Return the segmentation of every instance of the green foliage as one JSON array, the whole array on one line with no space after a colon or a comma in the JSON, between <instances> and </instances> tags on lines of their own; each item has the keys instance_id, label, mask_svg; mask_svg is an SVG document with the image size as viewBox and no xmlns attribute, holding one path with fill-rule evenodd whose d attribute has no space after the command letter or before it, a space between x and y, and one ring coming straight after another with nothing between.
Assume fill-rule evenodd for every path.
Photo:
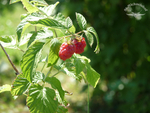
<instances>
[{"instance_id":1,"label":"green foliage","mask_svg":"<svg viewBox=\"0 0 150 113\"><path fill-rule=\"evenodd\" d=\"M94 41L93 34L97 40L97 45L95 51L96 53L99 52L99 43L98 36L96 32L93 27L87 27L87 22L82 14L76 13L76 21L81 29L82 30L76 33L76 29L70 17L65 18L65 17L62 13L54 14L55 8L59 2L49 5L43 0L11 0L10 3L15 3L21 1L24 7L28 13L21 16L21 21L17 27L16 32L18 36L0 36L0 42L1 46L4 45L4 47L9 47L20 50L23 52L22 58L20 62L21 72L18 72L15 66L13 66L17 76L14 81L11 88L11 92L12 96L16 96L25 95L27 96L26 101L27 106L28 106L31 113L57 113L55 112L61 113L65 113L69 111L66 108L67 105L65 99L65 95L66 91L64 91L59 80L55 76L61 72L69 76L74 77L78 81L84 79L86 83L91 84L95 88L98 83L100 76L90 65L90 61L87 57L75 54L71 58L64 61L61 60L58 55L60 47L63 42L72 40L73 38L81 36L85 34L90 46L92 46ZM5 85L0 88L0 92L10 91L10 85ZM44 54L45 46L49 46L49 50L48 53ZM38 65L41 65L41 63L45 63L41 70L37 70ZM49 68L48 72L42 72L46 64L48 69ZM33 31L33 29L29 32L25 31L30 27L36 28ZM55 67L57 73L51 74ZM48 84L52 87L47 87L46 84ZM44 56L47 59L42 60ZM21 46L25 46L22 50Z\"/></svg>"},{"instance_id":2,"label":"green foliage","mask_svg":"<svg viewBox=\"0 0 150 113\"><path fill-rule=\"evenodd\" d=\"M31 113L36 113L34 112L39 113L44 112L51 113L55 113L57 109L58 105L58 104L57 100L54 99L56 95L54 90L47 87L43 87L38 84L35 84L31 86L29 90L29 96L27 98L27 106L28 106Z\"/></svg>"}]
</instances>

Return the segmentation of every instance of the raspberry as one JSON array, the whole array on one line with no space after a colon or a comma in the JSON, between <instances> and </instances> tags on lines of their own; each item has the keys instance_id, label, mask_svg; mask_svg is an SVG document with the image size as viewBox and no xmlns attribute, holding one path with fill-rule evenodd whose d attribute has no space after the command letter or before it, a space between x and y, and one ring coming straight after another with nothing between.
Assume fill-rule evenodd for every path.
<instances>
[{"instance_id":1,"label":"raspberry","mask_svg":"<svg viewBox=\"0 0 150 113\"><path fill-rule=\"evenodd\" d=\"M67 58L68 59L74 54L75 50L75 45L73 44L69 44L65 42L61 45L59 52L59 55L60 59L64 60L64 62Z\"/></svg>"},{"instance_id":2,"label":"raspberry","mask_svg":"<svg viewBox=\"0 0 150 113\"><path fill-rule=\"evenodd\" d=\"M84 52L84 48L86 47L86 42L84 37L83 36L81 40L74 39L73 42L75 45L75 53L80 54Z\"/></svg>"}]
</instances>

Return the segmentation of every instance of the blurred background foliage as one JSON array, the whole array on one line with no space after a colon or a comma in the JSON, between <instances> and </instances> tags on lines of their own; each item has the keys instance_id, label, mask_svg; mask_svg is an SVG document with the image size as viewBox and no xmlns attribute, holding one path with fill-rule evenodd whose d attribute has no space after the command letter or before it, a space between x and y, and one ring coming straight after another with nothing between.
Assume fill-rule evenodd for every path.
<instances>
[{"instance_id":1,"label":"blurred background foliage","mask_svg":"<svg viewBox=\"0 0 150 113\"><path fill-rule=\"evenodd\" d=\"M92 60L91 64L93 68L101 74L101 79L94 91L91 87L90 100L90 113L150 113L150 48L150 31L149 33L150 27L149 23L150 17L150 4L149 0L84 0L57 0L61 3L57 7L57 12L62 12L66 17L69 16L73 19L75 25L78 29L76 30L79 31L80 30L75 21L75 12L83 14L87 20L87 22L95 28L99 36L101 51L98 55L93 52L95 44L92 49L88 46L86 50L83 54ZM23 9L21 4L17 4L9 5L9 0L0 0L0 35L7 35L5 34L15 35L15 30L20 21L20 14L25 12ZM81 98L79 95L86 97L83 92L87 92L87 87L84 83L82 89L77 90L78 85L80 88L80 83L75 83L75 87L71 87L72 82L67 81L68 84L71 90L76 95L69 97L72 98L71 105L69 108L71 113L87 113L87 108L86 110L87 105L86 98ZM2 51L0 49L0 85L6 83L10 84L10 80L14 80L13 79L16 75L11 73L14 71L7 67L9 64ZM135 19L134 17L130 18L124 10L127 5L132 3L142 3L148 11L143 11L142 8L139 12L146 14L139 20ZM0 96L0 102L15 102L12 98L9 93L2 93ZM21 57L21 56L16 55L16 50L15 52L8 50L11 57L17 66ZM50 4L56 2L56 0L45 0ZM24 106L25 105L25 101L20 99ZM7 94L10 96L5 96Z\"/></svg>"}]
</instances>

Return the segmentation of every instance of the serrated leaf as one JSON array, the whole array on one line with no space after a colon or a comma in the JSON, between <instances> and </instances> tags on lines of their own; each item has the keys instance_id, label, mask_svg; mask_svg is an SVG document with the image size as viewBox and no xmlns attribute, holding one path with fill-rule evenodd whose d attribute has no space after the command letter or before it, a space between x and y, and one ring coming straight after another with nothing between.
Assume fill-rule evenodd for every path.
<instances>
[{"instance_id":1,"label":"serrated leaf","mask_svg":"<svg viewBox=\"0 0 150 113\"><path fill-rule=\"evenodd\" d=\"M39 24L39 25L48 27L52 28L61 29L68 29L66 27L59 22L53 19L49 18L41 18L43 19L39 18L35 18L31 20L28 20L28 22L35 25Z\"/></svg>"},{"instance_id":2,"label":"serrated leaf","mask_svg":"<svg viewBox=\"0 0 150 113\"><path fill-rule=\"evenodd\" d=\"M0 86L0 93L7 91L10 91L11 89L11 85L7 84L6 84L2 86Z\"/></svg>"},{"instance_id":3,"label":"serrated leaf","mask_svg":"<svg viewBox=\"0 0 150 113\"><path fill-rule=\"evenodd\" d=\"M10 0L10 4L15 3L20 1L22 0Z\"/></svg>"},{"instance_id":4,"label":"serrated leaf","mask_svg":"<svg viewBox=\"0 0 150 113\"><path fill-rule=\"evenodd\" d=\"M36 72L33 77L32 83L33 82L34 83L38 83L44 81L45 77L44 73L38 72Z\"/></svg>"},{"instance_id":5,"label":"serrated leaf","mask_svg":"<svg viewBox=\"0 0 150 113\"><path fill-rule=\"evenodd\" d=\"M16 37L12 35L13 36L0 36L0 42L2 46L6 48L17 49L17 44Z\"/></svg>"},{"instance_id":6,"label":"serrated leaf","mask_svg":"<svg viewBox=\"0 0 150 113\"><path fill-rule=\"evenodd\" d=\"M76 72L72 70L67 69L69 68L64 68L62 71L67 75L76 79L76 80L80 80L80 77L78 76L76 76Z\"/></svg>"},{"instance_id":7,"label":"serrated leaf","mask_svg":"<svg viewBox=\"0 0 150 113\"><path fill-rule=\"evenodd\" d=\"M69 16L68 18L67 16L66 21L66 26L68 29L72 27L73 25L72 21Z\"/></svg>"},{"instance_id":8,"label":"serrated leaf","mask_svg":"<svg viewBox=\"0 0 150 113\"><path fill-rule=\"evenodd\" d=\"M93 36L90 32L86 31L84 31L88 41L89 44L92 48L92 46L94 42Z\"/></svg>"},{"instance_id":9,"label":"serrated leaf","mask_svg":"<svg viewBox=\"0 0 150 113\"><path fill-rule=\"evenodd\" d=\"M41 41L45 39L45 38L49 38L53 37L53 32L51 30L43 29L44 30L40 30L36 32L32 32L32 35L29 40L28 43L27 47L33 42L39 40L37 41Z\"/></svg>"},{"instance_id":10,"label":"serrated leaf","mask_svg":"<svg viewBox=\"0 0 150 113\"><path fill-rule=\"evenodd\" d=\"M85 30L87 25L86 18L85 20L84 16L79 13L76 13L76 17L79 27L83 30Z\"/></svg>"},{"instance_id":11,"label":"serrated leaf","mask_svg":"<svg viewBox=\"0 0 150 113\"><path fill-rule=\"evenodd\" d=\"M17 27L16 31L17 33L18 38L18 42L20 42L21 35L23 31L25 31L28 26L31 25L25 20L27 19L23 19L19 24Z\"/></svg>"},{"instance_id":12,"label":"serrated leaf","mask_svg":"<svg viewBox=\"0 0 150 113\"><path fill-rule=\"evenodd\" d=\"M58 54L61 44L61 42L56 38L55 38L51 40L50 45L50 49L48 59L48 67L55 64L57 61L59 57Z\"/></svg>"},{"instance_id":13,"label":"serrated leaf","mask_svg":"<svg viewBox=\"0 0 150 113\"><path fill-rule=\"evenodd\" d=\"M11 92L11 93L13 96L20 95L21 95L28 90L28 89L31 84L25 77L24 79L21 73L20 75L18 75L12 85Z\"/></svg>"},{"instance_id":14,"label":"serrated leaf","mask_svg":"<svg viewBox=\"0 0 150 113\"><path fill-rule=\"evenodd\" d=\"M99 37L98 37L97 33L93 27L88 27L87 30L88 31L92 33L93 33L96 38L97 42L97 45L94 51L95 53L99 53L100 49L99 41Z\"/></svg>"},{"instance_id":15,"label":"serrated leaf","mask_svg":"<svg viewBox=\"0 0 150 113\"><path fill-rule=\"evenodd\" d=\"M51 89L47 87L43 87L37 84L36 85L32 85L30 88L29 92L29 96L27 98L27 106L28 106L31 113L56 113L56 111L58 107L58 102L55 98L56 95L54 90Z\"/></svg>"},{"instance_id":16,"label":"serrated leaf","mask_svg":"<svg viewBox=\"0 0 150 113\"><path fill-rule=\"evenodd\" d=\"M63 25L66 26L66 20L65 16L61 13L56 14L53 18L55 20L59 22Z\"/></svg>"},{"instance_id":17,"label":"serrated leaf","mask_svg":"<svg viewBox=\"0 0 150 113\"><path fill-rule=\"evenodd\" d=\"M19 44L19 46L21 46L27 43L31 37L32 35L32 33L28 33L23 35L22 34Z\"/></svg>"},{"instance_id":18,"label":"serrated leaf","mask_svg":"<svg viewBox=\"0 0 150 113\"><path fill-rule=\"evenodd\" d=\"M45 15L50 16L53 14L55 8L58 4L60 2L56 2L56 3L48 6L42 7L39 8L40 12L41 10Z\"/></svg>"},{"instance_id":19,"label":"serrated leaf","mask_svg":"<svg viewBox=\"0 0 150 113\"><path fill-rule=\"evenodd\" d=\"M95 88L98 83L98 82L100 78L100 74L95 71L90 65L89 63L86 63L86 69L87 71L86 78L88 82L89 83Z\"/></svg>"},{"instance_id":20,"label":"serrated leaf","mask_svg":"<svg viewBox=\"0 0 150 113\"><path fill-rule=\"evenodd\" d=\"M35 73L36 65L34 65L38 62L36 62L36 58L38 54L37 54L42 48L44 44L43 42L36 42L31 46L30 46L23 56L21 62L21 67L23 74L24 77L27 78L28 81L31 82L32 82L33 77L33 73Z\"/></svg>"},{"instance_id":21,"label":"serrated leaf","mask_svg":"<svg viewBox=\"0 0 150 113\"><path fill-rule=\"evenodd\" d=\"M38 11L38 8L37 7L32 5L29 1L30 0L21 0L22 3L29 13L32 13Z\"/></svg>"},{"instance_id":22,"label":"serrated leaf","mask_svg":"<svg viewBox=\"0 0 150 113\"><path fill-rule=\"evenodd\" d=\"M80 74L81 70L82 72L85 67L85 62L80 58L79 58L77 54L74 54L73 56L74 60L74 64L76 69L76 75Z\"/></svg>"},{"instance_id":23,"label":"serrated leaf","mask_svg":"<svg viewBox=\"0 0 150 113\"><path fill-rule=\"evenodd\" d=\"M61 84L59 80L57 78L53 77L47 77L45 81L50 84L51 84L52 88L57 89L62 100L64 100L64 95L65 93L61 86Z\"/></svg>"}]
</instances>

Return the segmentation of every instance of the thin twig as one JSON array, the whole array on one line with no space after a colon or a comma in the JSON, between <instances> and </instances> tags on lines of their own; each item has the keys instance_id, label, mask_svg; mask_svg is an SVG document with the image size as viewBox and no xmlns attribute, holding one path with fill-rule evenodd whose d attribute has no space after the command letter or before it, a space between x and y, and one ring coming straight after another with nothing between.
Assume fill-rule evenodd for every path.
<instances>
[{"instance_id":1,"label":"thin twig","mask_svg":"<svg viewBox=\"0 0 150 113\"><path fill-rule=\"evenodd\" d=\"M11 60L9 56L5 50L1 43L0 44L0 45L2 49L7 57L7 58L12 66L13 68L16 72L16 73L14 74L19 75L19 72Z\"/></svg>"}]
</instances>

